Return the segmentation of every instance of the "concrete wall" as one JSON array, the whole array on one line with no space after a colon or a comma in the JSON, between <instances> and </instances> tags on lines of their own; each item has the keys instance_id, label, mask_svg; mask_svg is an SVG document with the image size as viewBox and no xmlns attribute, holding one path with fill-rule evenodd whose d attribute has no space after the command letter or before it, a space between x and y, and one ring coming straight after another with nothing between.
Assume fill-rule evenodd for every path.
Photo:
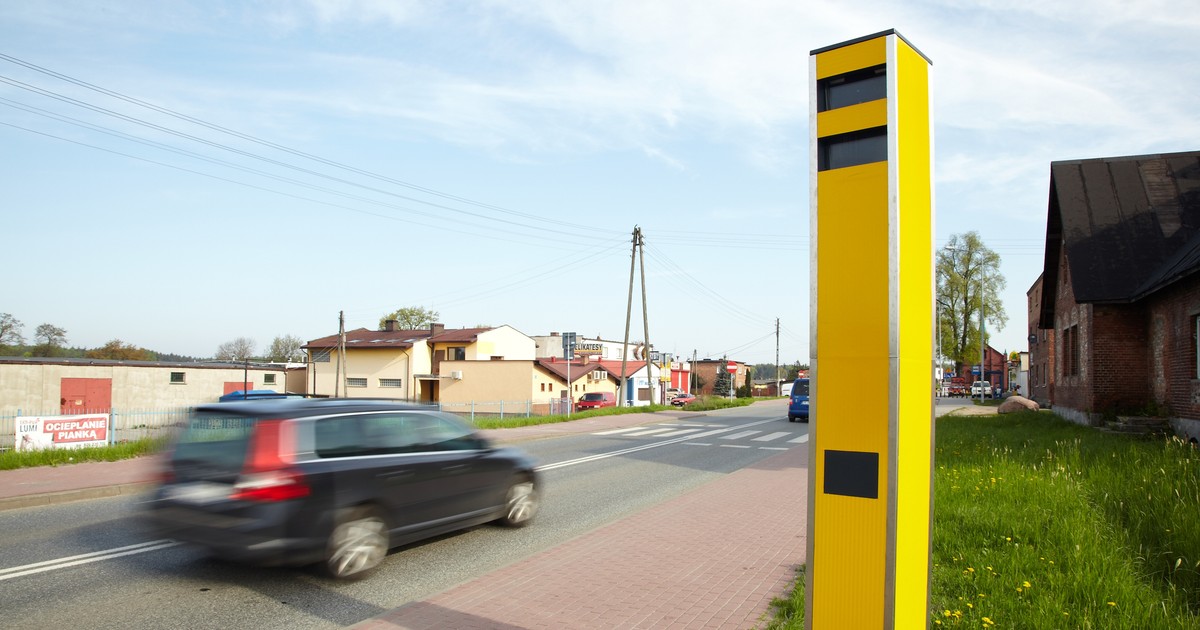
<instances>
[{"instance_id":1,"label":"concrete wall","mask_svg":"<svg viewBox=\"0 0 1200 630\"><path fill-rule=\"evenodd\" d=\"M367 387L349 387L337 390L340 396L351 397L413 398L411 375L407 353L395 349L357 349L348 347L346 352L347 360L343 365L344 375L353 378L366 378ZM338 366L338 350L330 352L330 362L315 362L310 364L310 369L315 372L315 388L312 372L308 376L308 383L313 394L324 396L333 396L335 392L335 384ZM401 383L401 387L381 387L380 379L398 379Z\"/></svg>"},{"instance_id":2,"label":"concrete wall","mask_svg":"<svg viewBox=\"0 0 1200 630\"><path fill-rule=\"evenodd\" d=\"M151 362L130 363L94 361L89 363L43 362L33 359L19 362L0 362L0 414L15 413L19 408L24 415L58 413L62 402L61 382L63 378L111 379L111 407L118 409L150 409L184 407L202 403L215 402L223 395L225 382L243 382L244 369L240 367L216 367L204 364L155 364ZM281 368L262 368L251 366L247 372L251 389L270 389L283 392L288 378L287 371ZM275 374L276 385L263 385L263 374ZM183 373L183 383L171 383L171 373Z\"/></svg>"},{"instance_id":3,"label":"concrete wall","mask_svg":"<svg viewBox=\"0 0 1200 630\"><path fill-rule=\"evenodd\" d=\"M514 361L532 361L536 356L536 345L533 339L509 326L505 325L479 334L476 342L467 347L466 360L488 360L494 357L501 357L505 360Z\"/></svg>"},{"instance_id":4,"label":"concrete wall","mask_svg":"<svg viewBox=\"0 0 1200 630\"><path fill-rule=\"evenodd\" d=\"M520 401L529 400L529 393L533 390L532 383L534 370L532 361L481 361L468 360L464 361L442 361L442 373L443 378L439 379L439 402L450 404L478 401ZM461 372L462 379L444 378L454 372Z\"/></svg>"}]
</instances>

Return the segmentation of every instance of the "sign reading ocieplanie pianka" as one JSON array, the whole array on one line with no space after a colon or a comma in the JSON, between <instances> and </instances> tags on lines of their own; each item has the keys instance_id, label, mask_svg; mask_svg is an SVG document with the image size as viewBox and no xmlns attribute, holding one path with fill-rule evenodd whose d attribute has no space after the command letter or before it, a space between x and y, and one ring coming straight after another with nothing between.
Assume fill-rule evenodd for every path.
<instances>
[{"instance_id":1,"label":"sign reading ocieplanie pianka","mask_svg":"<svg viewBox=\"0 0 1200 630\"><path fill-rule=\"evenodd\" d=\"M926 628L930 558L933 424L933 236L932 129L929 99L930 61L895 31L887 31L813 51L810 57L811 347L811 422L806 590L806 627L810 629Z\"/></svg>"},{"instance_id":2,"label":"sign reading ocieplanie pianka","mask_svg":"<svg viewBox=\"0 0 1200 630\"><path fill-rule=\"evenodd\" d=\"M84 415L54 416L23 416L16 418L16 430L15 451L27 451L57 448L81 448L87 446L102 446L107 444L110 419L109 414L88 414Z\"/></svg>"}]
</instances>

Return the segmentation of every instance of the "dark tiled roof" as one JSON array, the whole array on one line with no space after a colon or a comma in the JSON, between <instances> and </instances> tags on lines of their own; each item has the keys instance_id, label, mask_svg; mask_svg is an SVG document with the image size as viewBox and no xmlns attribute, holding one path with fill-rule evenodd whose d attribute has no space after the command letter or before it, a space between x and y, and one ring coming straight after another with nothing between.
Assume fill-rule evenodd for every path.
<instances>
[{"instance_id":1,"label":"dark tiled roof","mask_svg":"<svg viewBox=\"0 0 1200 630\"><path fill-rule=\"evenodd\" d=\"M1136 301L1200 269L1200 151L1182 153L1052 162L1044 266L1042 322L1052 322L1058 275L1055 270L1064 247L1077 303L1119 303Z\"/></svg>"},{"instance_id":2,"label":"dark tiled roof","mask_svg":"<svg viewBox=\"0 0 1200 630\"><path fill-rule=\"evenodd\" d=\"M621 368L622 362L619 360L600 360L596 361L601 365L612 375L617 378L621 378ZM628 378L638 371L646 366L646 361L626 361L626 372L624 376Z\"/></svg>"},{"instance_id":3,"label":"dark tiled roof","mask_svg":"<svg viewBox=\"0 0 1200 630\"><path fill-rule=\"evenodd\" d=\"M488 331L493 330L493 328L465 328L447 330L430 338L431 343L464 342L475 342L479 334Z\"/></svg>"},{"instance_id":4,"label":"dark tiled roof","mask_svg":"<svg viewBox=\"0 0 1200 630\"><path fill-rule=\"evenodd\" d=\"M361 349L382 348L386 349L405 348L411 348L414 342L425 339L430 338L430 330L426 329L387 331L375 330L361 328L345 332L347 349ZM339 338L337 334L309 341L302 349L327 348L336 348L339 342Z\"/></svg>"},{"instance_id":5,"label":"dark tiled roof","mask_svg":"<svg viewBox=\"0 0 1200 630\"><path fill-rule=\"evenodd\" d=\"M584 364L580 361L575 361L570 363L570 377L572 382L598 369L605 369L603 365L594 361ZM536 361L542 368L566 380L568 362L549 358L541 358Z\"/></svg>"}]
</instances>

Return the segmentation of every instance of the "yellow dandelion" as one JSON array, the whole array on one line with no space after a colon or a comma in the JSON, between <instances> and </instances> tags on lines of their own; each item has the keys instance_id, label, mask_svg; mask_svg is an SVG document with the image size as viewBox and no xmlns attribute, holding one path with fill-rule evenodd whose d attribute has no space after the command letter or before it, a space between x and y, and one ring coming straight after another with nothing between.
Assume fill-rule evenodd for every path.
<instances>
[{"instance_id":1,"label":"yellow dandelion","mask_svg":"<svg viewBox=\"0 0 1200 630\"><path fill-rule=\"evenodd\" d=\"M983 617L982 619L984 627L989 627L994 625L994 622L987 617Z\"/></svg>"},{"instance_id":2,"label":"yellow dandelion","mask_svg":"<svg viewBox=\"0 0 1200 630\"><path fill-rule=\"evenodd\" d=\"M1115 607L1117 606L1116 602L1110 601L1108 601L1107 604L1108 605L1111 607Z\"/></svg>"},{"instance_id":3,"label":"yellow dandelion","mask_svg":"<svg viewBox=\"0 0 1200 630\"><path fill-rule=\"evenodd\" d=\"M1031 588L1031 583L1028 581L1024 581L1022 584L1023 587L1027 589L1030 588Z\"/></svg>"}]
</instances>

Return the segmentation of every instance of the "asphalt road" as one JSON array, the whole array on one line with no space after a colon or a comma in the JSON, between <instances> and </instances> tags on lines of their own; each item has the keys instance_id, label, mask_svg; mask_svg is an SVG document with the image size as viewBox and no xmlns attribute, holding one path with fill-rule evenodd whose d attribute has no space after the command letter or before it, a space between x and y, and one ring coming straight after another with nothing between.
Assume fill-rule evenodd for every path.
<instances>
[{"instance_id":1,"label":"asphalt road","mask_svg":"<svg viewBox=\"0 0 1200 630\"><path fill-rule=\"evenodd\" d=\"M540 463L545 481L544 505L536 523L520 531L486 526L393 551L378 572L359 582L335 582L306 569L268 569L240 566L210 559L197 550L152 537L137 519L138 500L124 497L0 512L5 544L0 547L0 607L6 627L162 628L306 628L343 627L424 598L681 494L700 485L789 448L806 448L807 424L789 422L774 409L759 406L714 412L702 418L659 422L636 429L561 437L522 444Z\"/></svg>"}]
</instances>

